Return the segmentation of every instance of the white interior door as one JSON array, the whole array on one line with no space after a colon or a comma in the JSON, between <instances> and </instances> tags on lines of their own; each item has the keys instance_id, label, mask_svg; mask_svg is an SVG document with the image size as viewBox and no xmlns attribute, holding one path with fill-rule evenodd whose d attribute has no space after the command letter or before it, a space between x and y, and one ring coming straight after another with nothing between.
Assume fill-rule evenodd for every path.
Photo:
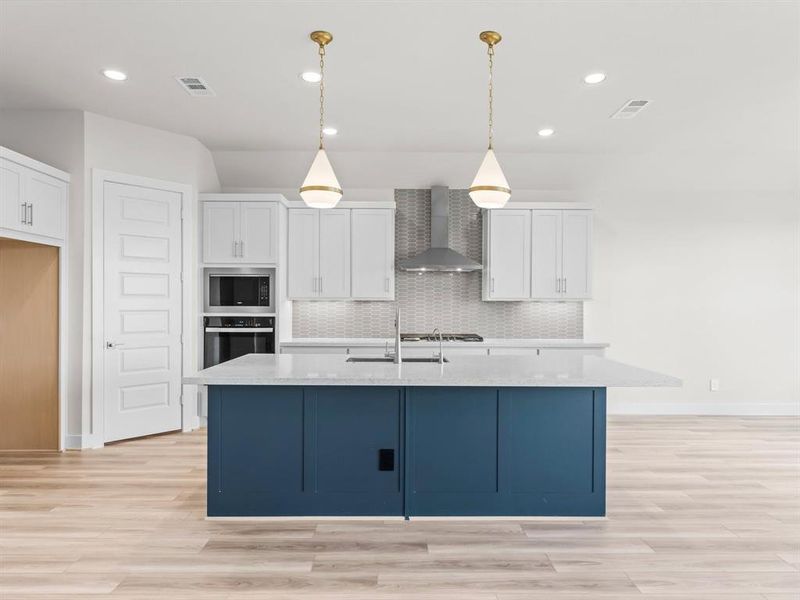
<instances>
[{"instance_id":1,"label":"white interior door","mask_svg":"<svg viewBox=\"0 0 800 600\"><path fill-rule=\"evenodd\" d=\"M105 442L181 429L181 356L182 300L181 267L182 261L181 194L177 192L125 184L106 182L103 187L104 283L104 422Z\"/></svg>"}]
</instances>

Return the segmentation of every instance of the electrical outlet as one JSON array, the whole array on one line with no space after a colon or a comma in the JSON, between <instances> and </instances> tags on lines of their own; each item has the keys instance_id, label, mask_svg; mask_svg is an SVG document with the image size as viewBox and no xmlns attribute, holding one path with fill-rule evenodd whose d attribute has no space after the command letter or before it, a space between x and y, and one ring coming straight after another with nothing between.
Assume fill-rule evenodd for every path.
<instances>
[{"instance_id":1,"label":"electrical outlet","mask_svg":"<svg viewBox=\"0 0 800 600\"><path fill-rule=\"evenodd\" d=\"M715 392L719 391L720 387L720 380L716 378L711 378L709 381L709 387L710 391Z\"/></svg>"}]
</instances>

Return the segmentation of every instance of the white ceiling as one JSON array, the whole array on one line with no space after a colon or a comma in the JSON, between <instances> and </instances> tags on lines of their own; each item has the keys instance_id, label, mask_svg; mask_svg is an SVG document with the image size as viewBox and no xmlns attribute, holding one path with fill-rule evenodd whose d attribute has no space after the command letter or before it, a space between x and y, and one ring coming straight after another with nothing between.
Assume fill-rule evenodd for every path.
<instances>
[{"instance_id":1,"label":"white ceiling","mask_svg":"<svg viewBox=\"0 0 800 600\"><path fill-rule=\"evenodd\" d=\"M502 153L621 154L669 150L674 153L752 155L796 152L798 128L798 2L649 2L290 2L0 1L0 107L12 108L83 109L197 137L212 150L314 151L317 122L317 88L298 79L299 72L316 67L316 48L306 37L313 28L328 28L335 38L328 51L328 120L341 134L327 141L331 152L481 152L485 145L486 54L477 32L492 27L505 36L496 54L496 148ZM202 75L218 94L212 98L190 98L173 79L179 75ZM633 97L648 99L653 103L632 121L608 120L608 116ZM129 73L129 81L117 85L98 74L104 67L117 67ZM582 75L597 70L608 72L608 82L592 89L582 84ZM557 134L548 140L537 137L537 129L552 125Z\"/></svg>"}]
</instances>

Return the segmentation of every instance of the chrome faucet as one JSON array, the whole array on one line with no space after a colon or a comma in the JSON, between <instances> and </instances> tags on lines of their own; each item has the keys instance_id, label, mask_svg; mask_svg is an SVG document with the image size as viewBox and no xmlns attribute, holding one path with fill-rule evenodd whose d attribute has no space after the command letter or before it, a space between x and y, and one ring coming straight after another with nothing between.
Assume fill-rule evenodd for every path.
<instances>
[{"instance_id":1,"label":"chrome faucet","mask_svg":"<svg viewBox=\"0 0 800 600\"><path fill-rule=\"evenodd\" d=\"M395 343L393 352L388 351L388 341L387 344L387 350L385 353L386 358L392 358L395 364L402 364L401 343L400 313L401 314L399 303L396 308L395 323Z\"/></svg>"},{"instance_id":2,"label":"chrome faucet","mask_svg":"<svg viewBox=\"0 0 800 600\"><path fill-rule=\"evenodd\" d=\"M431 336L435 339L438 333L439 345L439 352L438 356L439 364L444 364L443 349L443 338L439 328L435 328L432 333Z\"/></svg>"}]
</instances>

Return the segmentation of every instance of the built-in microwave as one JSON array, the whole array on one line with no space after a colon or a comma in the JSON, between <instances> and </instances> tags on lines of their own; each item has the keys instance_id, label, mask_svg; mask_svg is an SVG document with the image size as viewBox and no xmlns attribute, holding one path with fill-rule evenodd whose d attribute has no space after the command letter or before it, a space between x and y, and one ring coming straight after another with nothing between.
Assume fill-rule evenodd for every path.
<instances>
[{"instance_id":1,"label":"built-in microwave","mask_svg":"<svg viewBox=\"0 0 800 600\"><path fill-rule=\"evenodd\" d=\"M274 313L274 291L275 269L245 268L206 268L204 272L205 298L205 313Z\"/></svg>"}]
</instances>

